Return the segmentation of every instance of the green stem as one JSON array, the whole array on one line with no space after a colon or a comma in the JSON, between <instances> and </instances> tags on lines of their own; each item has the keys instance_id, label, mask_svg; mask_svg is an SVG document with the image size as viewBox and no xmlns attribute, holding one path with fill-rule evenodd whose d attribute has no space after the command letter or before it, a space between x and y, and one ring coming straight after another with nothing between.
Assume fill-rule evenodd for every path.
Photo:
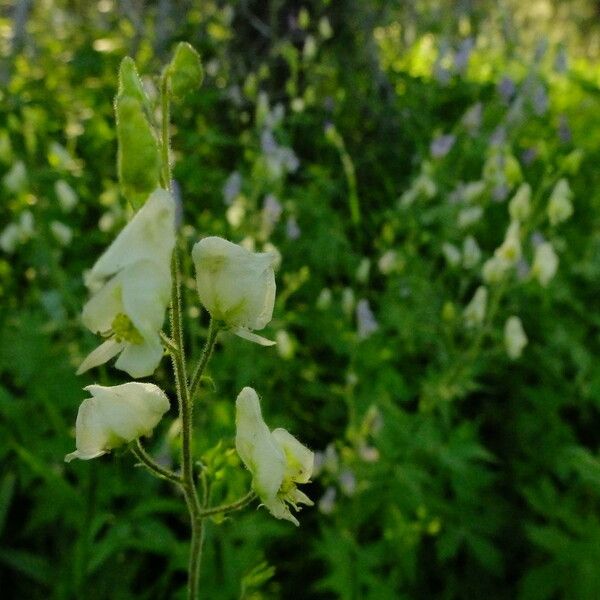
<instances>
[{"instance_id":1,"label":"green stem","mask_svg":"<svg viewBox=\"0 0 600 600\"><path fill-rule=\"evenodd\" d=\"M188 508L192 533L188 571L188 600L197 600L203 538L203 522L200 513L201 507L194 479L192 443L193 407L190 398L187 376L183 338L179 257L176 244L171 265L172 282L171 293L171 338L163 337L163 342L170 351L175 379L179 410L182 427L181 459L182 473L180 483ZM168 191L171 187L171 173L169 153L169 126L170 118L169 111L168 76L164 73L161 79L162 139L161 149L162 159L162 174L163 184Z\"/></svg>"},{"instance_id":2,"label":"green stem","mask_svg":"<svg viewBox=\"0 0 600 600\"><path fill-rule=\"evenodd\" d=\"M189 511L192 534L189 563L188 578L188 600L196 600L198 593L198 582L202 551L203 529L202 518L200 514L201 508L194 479L192 443L193 406L190 399L186 370L181 319L182 312L181 305L179 261L176 249L172 261L171 323L171 337L178 351L171 353L182 427L181 459L182 469L182 480L181 484Z\"/></svg>"},{"instance_id":3,"label":"green stem","mask_svg":"<svg viewBox=\"0 0 600 600\"><path fill-rule=\"evenodd\" d=\"M161 478L163 478L178 484L182 484L182 479L179 475L161 466L157 463L154 460L146 451L143 447L140 440L137 438L135 445L131 447L131 451L142 464L152 472Z\"/></svg>"},{"instance_id":4,"label":"green stem","mask_svg":"<svg viewBox=\"0 0 600 600\"><path fill-rule=\"evenodd\" d=\"M242 509L246 506L253 500L257 497L254 491L250 491L244 496L238 500L232 503L225 505L218 506L205 509L201 511L201 516L204 517L215 515L221 513L225 514L231 512Z\"/></svg>"},{"instance_id":5,"label":"green stem","mask_svg":"<svg viewBox=\"0 0 600 600\"><path fill-rule=\"evenodd\" d=\"M208 333L207 340L198 363L191 379L189 390L190 399L193 401L194 396L198 387L205 368L211 356L219 331L219 327L215 320L211 318Z\"/></svg>"},{"instance_id":6,"label":"green stem","mask_svg":"<svg viewBox=\"0 0 600 600\"><path fill-rule=\"evenodd\" d=\"M168 87L168 77L165 72L161 78L161 123L162 135L161 156L162 154L163 183L166 189L170 191L171 185L171 174L169 150L169 131L170 111Z\"/></svg>"},{"instance_id":7,"label":"green stem","mask_svg":"<svg viewBox=\"0 0 600 600\"><path fill-rule=\"evenodd\" d=\"M177 353L178 349L174 341L169 338L165 333L161 331L160 336L164 346L169 353L172 354Z\"/></svg>"}]
</instances>

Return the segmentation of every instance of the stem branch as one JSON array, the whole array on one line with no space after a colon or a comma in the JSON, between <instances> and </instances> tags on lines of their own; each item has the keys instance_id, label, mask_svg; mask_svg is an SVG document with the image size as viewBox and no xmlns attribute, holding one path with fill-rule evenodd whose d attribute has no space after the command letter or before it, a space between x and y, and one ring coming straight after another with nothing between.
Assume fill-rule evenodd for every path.
<instances>
[{"instance_id":1,"label":"stem branch","mask_svg":"<svg viewBox=\"0 0 600 600\"><path fill-rule=\"evenodd\" d=\"M208 333L207 340L198 363L192 377L189 388L189 395L191 400L193 401L194 396L198 387L205 368L212 353L219 332L219 328L214 319L211 318Z\"/></svg>"},{"instance_id":2,"label":"stem branch","mask_svg":"<svg viewBox=\"0 0 600 600\"><path fill-rule=\"evenodd\" d=\"M242 509L246 506L253 500L256 498L255 492L251 490L244 496L238 500L232 503L209 508L201 511L202 517L205 517L221 513L226 514L226 513Z\"/></svg>"},{"instance_id":3,"label":"stem branch","mask_svg":"<svg viewBox=\"0 0 600 600\"><path fill-rule=\"evenodd\" d=\"M157 463L154 460L146 451L141 443L140 439L137 439L134 446L131 446L131 451L142 464L157 476L168 480L178 484L182 484L182 478L175 473L161 466Z\"/></svg>"}]
</instances>

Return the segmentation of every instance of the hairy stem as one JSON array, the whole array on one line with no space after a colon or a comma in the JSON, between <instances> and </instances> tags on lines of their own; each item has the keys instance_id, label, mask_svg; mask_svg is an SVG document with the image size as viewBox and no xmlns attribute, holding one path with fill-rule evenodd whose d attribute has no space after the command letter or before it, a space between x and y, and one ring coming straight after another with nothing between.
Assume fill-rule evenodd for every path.
<instances>
[{"instance_id":1,"label":"hairy stem","mask_svg":"<svg viewBox=\"0 0 600 600\"><path fill-rule=\"evenodd\" d=\"M207 340L198 363L191 379L189 390L189 395L192 402L205 368L210 358L219 332L219 328L215 320L211 318L208 333Z\"/></svg>"},{"instance_id":2,"label":"hairy stem","mask_svg":"<svg viewBox=\"0 0 600 600\"><path fill-rule=\"evenodd\" d=\"M134 446L131 446L131 451L142 464L157 476L168 480L178 484L182 484L182 479L180 476L156 463L153 458L149 455L143 447L140 440L137 439Z\"/></svg>"},{"instance_id":3,"label":"hairy stem","mask_svg":"<svg viewBox=\"0 0 600 600\"><path fill-rule=\"evenodd\" d=\"M201 515L205 517L218 514L224 514L238 510L243 508L256 498L256 495L254 491L250 491L244 496L238 500L232 503L209 508L201 511Z\"/></svg>"},{"instance_id":4,"label":"hairy stem","mask_svg":"<svg viewBox=\"0 0 600 600\"><path fill-rule=\"evenodd\" d=\"M182 472L180 484L184 494L189 513L192 532L188 571L188 600L197 600L200 568L202 554L203 528L200 503L194 479L192 443L193 409L188 385L183 337L181 300L180 269L177 245L175 246L171 267L172 280L171 295L171 338L163 337L163 342L171 354L177 394L179 411L182 427L181 460ZM162 171L163 184L168 191L171 187L171 173L169 153L169 82L166 73L161 77L161 93L162 125L161 129Z\"/></svg>"},{"instance_id":5,"label":"hairy stem","mask_svg":"<svg viewBox=\"0 0 600 600\"><path fill-rule=\"evenodd\" d=\"M180 274L177 250L175 250L172 263L171 325L171 337L177 350L171 354L176 385L182 429L181 457L182 471L182 480L181 484L190 514L192 537L190 552L188 578L188 599L197 600L199 573L201 558L203 534L203 525L200 513L201 509L194 478L192 443L193 407L190 397L187 379L181 317Z\"/></svg>"}]
</instances>

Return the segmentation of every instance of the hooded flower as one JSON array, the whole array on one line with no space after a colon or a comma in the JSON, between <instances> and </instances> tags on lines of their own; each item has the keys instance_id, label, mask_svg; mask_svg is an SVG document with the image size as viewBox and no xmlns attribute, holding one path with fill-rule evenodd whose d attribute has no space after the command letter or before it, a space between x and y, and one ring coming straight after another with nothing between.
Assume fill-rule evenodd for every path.
<instances>
[{"instance_id":1,"label":"hooded flower","mask_svg":"<svg viewBox=\"0 0 600 600\"><path fill-rule=\"evenodd\" d=\"M516 316L512 316L507 319L504 328L504 340L507 353L510 359L515 360L521 356L523 350L528 343L528 339L523 328L520 318Z\"/></svg>"},{"instance_id":2,"label":"hooded flower","mask_svg":"<svg viewBox=\"0 0 600 600\"><path fill-rule=\"evenodd\" d=\"M477 287L477 289L473 297L469 303L465 308L463 314L467 327L473 327L480 326L484 321L487 308L488 292L487 288L484 286Z\"/></svg>"},{"instance_id":3,"label":"hooded flower","mask_svg":"<svg viewBox=\"0 0 600 600\"><path fill-rule=\"evenodd\" d=\"M238 396L236 403L236 448L240 457L253 476L253 488L271 514L278 519L286 519L299 526L298 521L291 513L287 505L290 504L295 510L299 510L298 504L313 505L312 501L302 492L297 489L297 484L307 483L312 473L314 460L314 454L284 429L279 428L271 432L263 420L256 390L246 386Z\"/></svg>"},{"instance_id":4,"label":"hooded flower","mask_svg":"<svg viewBox=\"0 0 600 600\"><path fill-rule=\"evenodd\" d=\"M573 213L573 205L571 200L573 195L567 180L563 178L558 181L552 191L549 201L547 211L551 225L556 225L569 219Z\"/></svg>"},{"instance_id":5,"label":"hooded flower","mask_svg":"<svg viewBox=\"0 0 600 600\"><path fill-rule=\"evenodd\" d=\"M83 388L93 396L83 401L79 409L76 422L76 451L65 456L65 461L69 462L76 458L87 460L103 455L113 449L136 439L143 435L149 435L165 413L170 409L170 402L162 390L153 384L131 382L119 386L109 387L91 385Z\"/></svg>"},{"instance_id":6,"label":"hooded flower","mask_svg":"<svg viewBox=\"0 0 600 600\"><path fill-rule=\"evenodd\" d=\"M218 237L208 237L195 244L191 254L195 264L198 293L202 303L214 319L225 323L239 336L264 345L272 345L272 342L250 332L262 329L271 321L273 311L276 287L273 267L278 257L273 253L253 253L240 246Z\"/></svg>"},{"instance_id":7,"label":"hooded flower","mask_svg":"<svg viewBox=\"0 0 600 600\"><path fill-rule=\"evenodd\" d=\"M93 295L84 307L82 318L85 325L92 331L108 338L85 359L79 369L78 374L104 363L121 352L115 366L136 378L151 375L160 361L163 353L160 340L160 332L169 300L171 280L170 261L175 241L174 217L175 207L174 201L166 191L158 189L152 194L145 204L126 226L96 263L87 277L86 283L93 291Z\"/></svg>"},{"instance_id":8,"label":"hooded flower","mask_svg":"<svg viewBox=\"0 0 600 600\"><path fill-rule=\"evenodd\" d=\"M532 275L537 278L540 284L544 287L548 285L550 281L555 275L558 268L559 260L551 243L549 242L543 242L537 246L531 271Z\"/></svg>"}]
</instances>

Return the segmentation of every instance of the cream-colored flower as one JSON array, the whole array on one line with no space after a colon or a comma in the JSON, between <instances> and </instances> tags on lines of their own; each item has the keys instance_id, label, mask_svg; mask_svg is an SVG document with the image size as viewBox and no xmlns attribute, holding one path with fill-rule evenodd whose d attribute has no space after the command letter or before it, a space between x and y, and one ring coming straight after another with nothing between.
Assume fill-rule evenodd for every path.
<instances>
[{"instance_id":1,"label":"cream-colored flower","mask_svg":"<svg viewBox=\"0 0 600 600\"><path fill-rule=\"evenodd\" d=\"M208 237L195 244L192 252L196 273L197 288L201 302L215 320L223 322L239 336L264 345L272 345L272 342L252 333L251 330L262 330L272 319L276 289L274 267L277 257L274 253L253 253L240 246L219 237Z\"/></svg>"},{"instance_id":2,"label":"cream-colored flower","mask_svg":"<svg viewBox=\"0 0 600 600\"><path fill-rule=\"evenodd\" d=\"M258 396L255 390L245 386L238 396L236 402L236 450L253 477L252 486L266 508L278 519L286 519L299 526L298 520L289 512L288 503L297 511L299 504L313 505L312 501L302 492L297 489L297 484L307 483L312 473L315 455L284 429L278 428L271 432L262 417Z\"/></svg>"},{"instance_id":3,"label":"cream-colored flower","mask_svg":"<svg viewBox=\"0 0 600 600\"><path fill-rule=\"evenodd\" d=\"M528 343L528 339L523 328L521 320L518 316L512 316L507 319L504 328L504 339L507 355L513 360L518 359L521 355L523 350Z\"/></svg>"},{"instance_id":4,"label":"cream-colored flower","mask_svg":"<svg viewBox=\"0 0 600 600\"><path fill-rule=\"evenodd\" d=\"M540 284L544 287L546 287L557 271L559 260L551 243L549 242L545 242L537 246L531 271L532 276L536 277Z\"/></svg>"},{"instance_id":5,"label":"cream-colored flower","mask_svg":"<svg viewBox=\"0 0 600 600\"><path fill-rule=\"evenodd\" d=\"M511 200L509 204L509 212L511 219L522 222L527 220L531 213L531 197L532 191L530 186L528 183L524 183L519 186L513 198Z\"/></svg>"},{"instance_id":6,"label":"cream-colored flower","mask_svg":"<svg viewBox=\"0 0 600 600\"><path fill-rule=\"evenodd\" d=\"M507 267L512 266L520 260L522 252L520 238L520 226L518 221L512 221L507 229L503 243L496 249L494 255L506 263Z\"/></svg>"},{"instance_id":7,"label":"cream-colored flower","mask_svg":"<svg viewBox=\"0 0 600 600\"><path fill-rule=\"evenodd\" d=\"M573 213L573 206L571 201L572 193L568 181L565 179L560 179L554 187L550 197L547 210L549 220L552 225L556 225L570 218Z\"/></svg>"},{"instance_id":8,"label":"cream-colored flower","mask_svg":"<svg viewBox=\"0 0 600 600\"><path fill-rule=\"evenodd\" d=\"M76 458L88 460L105 454L111 450L136 439L143 435L149 435L170 407L169 400L162 390L153 384L131 382L119 386L109 387L91 385L83 388L93 396L83 401L79 408L76 423L76 451L65 456L65 461L69 462Z\"/></svg>"},{"instance_id":9,"label":"cream-colored flower","mask_svg":"<svg viewBox=\"0 0 600 600\"><path fill-rule=\"evenodd\" d=\"M510 266L508 263L497 256L492 256L483 264L482 271L482 276L484 281L489 284L498 283L503 280Z\"/></svg>"},{"instance_id":10,"label":"cream-colored flower","mask_svg":"<svg viewBox=\"0 0 600 600\"><path fill-rule=\"evenodd\" d=\"M175 205L170 195L165 190L156 190L96 263L85 281L94 293L83 309L83 322L89 329L108 338L85 359L79 369L78 374L104 363L121 352L115 366L135 377L144 377L153 373L161 359L163 352L160 340L160 333L169 301L171 280L170 261L175 242Z\"/></svg>"},{"instance_id":11,"label":"cream-colored flower","mask_svg":"<svg viewBox=\"0 0 600 600\"><path fill-rule=\"evenodd\" d=\"M467 327L474 327L479 326L484 322L487 307L488 291L484 285L477 288L477 289L472 299L465 308L463 314Z\"/></svg>"}]
</instances>

